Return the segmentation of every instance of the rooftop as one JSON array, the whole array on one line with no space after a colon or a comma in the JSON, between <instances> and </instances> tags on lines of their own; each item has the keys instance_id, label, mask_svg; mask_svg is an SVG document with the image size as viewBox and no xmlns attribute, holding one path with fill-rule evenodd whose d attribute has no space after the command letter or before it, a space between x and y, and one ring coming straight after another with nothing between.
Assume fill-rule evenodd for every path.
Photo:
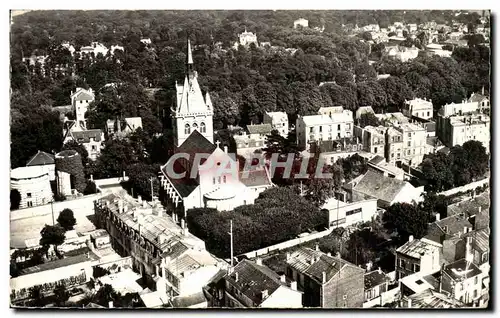
<instances>
[{"instance_id":1,"label":"rooftop","mask_svg":"<svg viewBox=\"0 0 500 318\"><path fill-rule=\"evenodd\" d=\"M259 186L272 185L272 184L267 167L261 168L257 168L257 165L248 170L248 173L242 170L239 175L241 181L245 186L250 187L255 187Z\"/></svg>"},{"instance_id":2,"label":"rooftop","mask_svg":"<svg viewBox=\"0 0 500 318\"><path fill-rule=\"evenodd\" d=\"M244 259L234 267L232 274L227 275L225 279L241 293L253 301L256 305L260 305L265 300L263 291L267 291L268 296L272 295L279 287L283 285L280 280L280 276L269 268L257 264L251 261Z\"/></svg>"},{"instance_id":3,"label":"rooftop","mask_svg":"<svg viewBox=\"0 0 500 318\"><path fill-rule=\"evenodd\" d=\"M441 247L437 243L429 240L423 239L413 239L412 241L408 241L403 245L397 248L396 252L416 259L420 259L424 254L436 252L439 253Z\"/></svg>"},{"instance_id":4,"label":"rooftop","mask_svg":"<svg viewBox=\"0 0 500 318\"><path fill-rule=\"evenodd\" d=\"M488 99L488 97L481 94L472 93L471 97L468 100L469 103L476 102L481 102L486 99Z\"/></svg>"},{"instance_id":5,"label":"rooftop","mask_svg":"<svg viewBox=\"0 0 500 318\"><path fill-rule=\"evenodd\" d=\"M354 185L353 190L370 196L386 202L392 202L405 186L414 187L407 182L393 178L383 176L383 174L374 171L368 170L366 174L360 179L358 183Z\"/></svg>"},{"instance_id":6,"label":"rooftop","mask_svg":"<svg viewBox=\"0 0 500 318\"><path fill-rule=\"evenodd\" d=\"M488 123L490 122L490 118L488 115L484 114L470 114L468 115L458 116L454 116L450 117L450 123L452 126L471 125L475 125Z\"/></svg>"},{"instance_id":7,"label":"rooftop","mask_svg":"<svg viewBox=\"0 0 500 318\"><path fill-rule=\"evenodd\" d=\"M288 121L288 117L286 113L284 112L266 112L273 120L274 121Z\"/></svg>"},{"instance_id":8,"label":"rooftop","mask_svg":"<svg viewBox=\"0 0 500 318\"><path fill-rule=\"evenodd\" d=\"M384 283L389 281L388 277L383 272L378 270L375 270L365 274L364 278L364 282L365 290L367 290Z\"/></svg>"},{"instance_id":9,"label":"rooftop","mask_svg":"<svg viewBox=\"0 0 500 318\"><path fill-rule=\"evenodd\" d=\"M202 291L188 296L184 296L182 297L178 296L173 298L172 303L173 308L187 308L206 302L207 300L205 297L203 292Z\"/></svg>"},{"instance_id":10,"label":"rooftop","mask_svg":"<svg viewBox=\"0 0 500 318\"><path fill-rule=\"evenodd\" d=\"M401 284L403 284L407 287L414 291L416 293L420 293L426 290L433 289L434 289L433 285L425 278L425 275L420 272L417 272L410 275L406 276L401 279L400 280Z\"/></svg>"},{"instance_id":11,"label":"rooftop","mask_svg":"<svg viewBox=\"0 0 500 318\"><path fill-rule=\"evenodd\" d=\"M473 247L483 253L491 251L490 250L490 229L488 228L470 232L463 236L468 237L468 236L472 237L472 243Z\"/></svg>"},{"instance_id":12,"label":"rooftop","mask_svg":"<svg viewBox=\"0 0 500 318\"><path fill-rule=\"evenodd\" d=\"M447 207L447 215L464 215L468 217L476 214L481 211L485 211L490 208L490 198L489 191L485 191L480 195L473 197L475 198L465 200L452 204Z\"/></svg>"},{"instance_id":13,"label":"rooftop","mask_svg":"<svg viewBox=\"0 0 500 318\"><path fill-rule=\"evenodd\" d=\"M481 274L481 270L474 264L464 259L461 259L445 266L443 272L450 276L454 280L467 279Z\"/></svg>"},{"instance_id":14,"label":"rooftop","mask_svg":"<svg viewBox=\"0 0 500 318\"><path fill-rule=\"evenodd\" d=\"M54 164L55 162L54 155L47 153L43 151L39 151L27 162L26 166L30 166L45 165Z\"/></svg>"},{"instance_id":15,"label":"rooftop","mask_svg":"<svg viewBox=\"0 0 500 318\"><path fill-rule=\"evenodd\" d=\"M272 126L269 124L258 124L256 125L247 125L247 130L248 130L250 134L270 134L272 130Z\"/></svg>"},{"instance_id":16,"label":"rooftop","mask_svg":"<svg viewBox=\"0 0 500 318\"><path fill-rule=\"evenodd\" d=\"M349 122L353 122L353 118L352 115L349 115L345 113L336 113L334 114L332 113L331 117L327 115L315 115L303 116L302 118L305 124L305 125L309 126L322 125L330 125L338 123Z\"/></svg>"},{"instance_id":17,"label":"rooftop","mask_svg":"<svg viewBox=\"0 0 500 318\"><path fill-rule=\"evenodd\" d=\"M79 255L65 258L49 262L35 266L24 269L21 271L21 275L31 274L51 270L64 267L73 265L90 261L94 260L86 254L81 254Z\"/></svg>"},{"instance_id":18,"label":"rooftop","mask_svg":"<svg viewBox=\"0 0 500 318\"><path fill-rule=\"evenodd\" d=\"M431 289L426 290L412 295L408 297L411 301L411 308L418 308L441 309L454 308L465 307L465 304L457 300L454 300L447 296L443 294Z\"/></svg>"},{"instance_id":19,"label":"rooftop","mask_svg":"<svg viewBox=\"0 0 500 318\"><path fill-rule=\"evenodd\" d=\"M112 285L113 289L123 294L130 293L138 293L144 289L136 282L142 277L140 274L136 273L131 269L127 269L120 272L103 276L98 279L102 284L107 284Z\"/></svg>"},{"instance_id":20,"label":"rooftop","mask_svg":"<svg viewBox=\"0 0 500 318\"><path fill-rule=\"evenodd\" d=\"M91 138L95 138L93 139L98 142L103 141L101 137L102 137L102 130L98 129L88 129L90 130L76 131L70 131L70 134L73 138L75 140L82 143L89 143Z\"/></svg>"},{"instance_id":21,"label":"rooftop","mask_svg":"<svg viewBox=\"0 0 500 318\"><path fill-rule=\"evenodd\" d=\"M19 167L14 169L10 171L10 178L13 179L19 180L20 179L26 179L37 178L46 175L48 175L48 172L43 169L42 170L40 166L30 166L26 167Z\"/></svg>"},{"instance_id":22,"label":"rooftop","mask_svg":"<svg viewBox=\"0 0 500 318\"><path fill-rule=\"evenodd\" d=\"M325 273L327 282L337 275L344 266L350 266L364 272L364 270L340 258L330 256L320 251L302 247L292 252L291 253L287 261L288 264L299 272L310 277L322 285L323 281L323 272Z\"/></svg>"}]
</instances>

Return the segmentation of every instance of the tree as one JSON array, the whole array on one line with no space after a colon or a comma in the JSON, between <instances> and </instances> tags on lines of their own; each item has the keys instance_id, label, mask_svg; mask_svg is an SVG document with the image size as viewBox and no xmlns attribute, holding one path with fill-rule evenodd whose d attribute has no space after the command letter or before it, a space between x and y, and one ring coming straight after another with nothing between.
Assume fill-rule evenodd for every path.
<instances>
[{"instance_id":1,"label":"tree","mask_svg":"<svg viewBox=\"0 0 500 318\"><path fill-rule=\"evenodd\" d=\"M35 285L29 289L29 298L32 300L33 306L40 307L44 306L45 304L45 298L42 292L41 286L39 285Z\"/></svg>"},{"instance_id":2,"label":"tree","mask_svg":"<svg viewBox=\"0 0 500 318\"><path fill-rule=\"evenodd\" d=\"M390 206L386 211L383 218L384 225L388 230L393 232L396 231L402 241L406 241L411 234L416 238L420 238L427 234L428 223L432 221L432 218L428 215L428 211L419 208L418 204L396 203Z\"/></svg>"},{"instance_id":3,"label":"tree","mask_svg":"<svg viewBox=\"0 0 500 318\"><path fill-rule=\"evenodd\" d=\"M93 269L93 278L96 279L100 277L102 277L110 274L110 271L99 266L95 266Z\"/></svg>"},{"instance_id":4,"label":"tree","mask_svg":"<svg viewBox=\"0 0 500 318\"><path fill-rule=\"evenodd\" d=\"M66 231L73 230L73 229L76 224L76 219L75 219L73 211L71 209L65 208L67 209L62 210L59 215L57 219L57 221Z\"/></svg>"},{"instance_id":5,"label":"tree","mask_svg":"<svg viewBox=\"0 0 500 318\"><path fill-rule=\"evenodd\" d=\"M57 254L57 246L62 244L64 242L65 238L65 229L58 225L53 226L49 225L45 225L45 227L41 230L40 235L41 233L40 245L41 245L47 248L48 246L53 245L56 252Z\"/></svg>"},{"instance_id":6,"label":"tree","mask_svg":"<svg viewBox=\"0 0 500 318\"><path fill-rule=\"evenodd\" d=\"M379 119L371 112L366 112L368 113L363 113L358 120L358 125L363 128L367 126L372 126L377 127L382 124L381 123Z\"/></svg>"},{"instance_id":7,"label":"tree","mask_svg":"<svg viewBox=\"0 0 500 318\"><path fill-rule=\"evenodd\" d=\"M336 163L336 164L341 166L344 174L345 182L348 182L360 175L366 173L368 166L368 160L365 158L357 154L352 155L346 158L339 158Z\"/></svg>"},{"instance_id":8,"label":"tree","mask_svg":"<svg viewBox=\"0 0 500 318\"><path fill-rule=\"evenodd\" d=\"M20 192L16 189L11 189L10 194L10 210L15 210L19 209L20 204L21 200L21 196Z\"/></svg>"},{"instance_id":9,"label":"tree","mask_svg":"<svg viewBox=\"0 0 500 318\"><path fill-rule=\"evenodd\" d=\"M151 199L151 179L153 183L153 194L158 197L159 182L158 178L159 166L155 164L151 165L140 162L132 165L128 167L127 172L128 177L129 175L129 184L137 191L134 193L140 194L143 198L147 199Z\"/></svg>"},{"instance_id":10,"label":"tree","mask_svg":"<svg viewBox=\"0 0 500 318\"><path fill-rule=\"evenodd\" d=\"M65 304L68 299L69 299L70 295L66 288L67 287L63 284L57 284L53 291L54 293L55 298L55 302L57 306L61 306Z\"/></svg>"}]
</instances>

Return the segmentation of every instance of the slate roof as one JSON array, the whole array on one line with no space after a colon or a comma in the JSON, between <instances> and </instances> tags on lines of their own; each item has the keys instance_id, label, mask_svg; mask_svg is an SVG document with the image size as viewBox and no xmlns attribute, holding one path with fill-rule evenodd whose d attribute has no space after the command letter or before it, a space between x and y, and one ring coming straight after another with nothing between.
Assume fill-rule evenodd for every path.
<instances>
[{"instance_id":1,"label":"slate roof","mask_svg":"<svg viewBox=\"0 0 500 318\"><path fill-rule=\"evenodd\" d=\"M199 292L188 296L181 297L177 297L173 298L172 302L172 306L175 308L188 308L195 305L200 304L207 301L202 291Z\"/></svg>"},{"instance_id":2,"label":"slate roof","mask_svg":"<svg viewBox=\"0 0 500 318\"><path fill-rule=\"evenodd\" d=\"M224 278L241 293L253 301L258 307L265 299L262 298L262 291L267 290L269 297L283 284L280 281L280 276L276 273L267 267L258 265L251 261L244 259L234 267L233 272ZM238 275L238 279L236 282L236 272Z\"/></svg>"},{"instance_id":3,"label":"slate roof","mask_svg":"<svg viewBox=\"0 0 500 318\"><path fill-rule=\"evenodd\" d=\"M469 103L475 102L479 102L483 101L483 100L488 98L488 97L481 94L479 94L473 93L469 99L468 100Z\"/></svg>"},{"instance_id":4,"label":"slate roof","mask_svg":"<svg viewBox=\"0 0 500 318\"><path fill-rule=\"evenodd\" d=\"M364 275L364 284L365 290L367 290L382 284L389 281L388 277L382 272L377 270L374 270Z\"/></svg>"},{"instance_id":5,"label":"slate roof","mask_svg":"<svg viewBox=\"0 0 500 318\"><path fill-rule=\"evenodd\" d=\"M376 198L387 202L392 202L405 186L407 183L404 181L393 178L386 177L379 173L369 170L364 176L353 188L353 190Z\"/></svg>"},{"instance_id":6,"label":"slate roof","mask_svg":"<svg viewBox=\"0 0 500 318\"><path fill-rule=\"evenodd\" d=\"M259 124L257 125L247 125L247 130L248 130L250 134L270 134L272 130L272 128L271 124Z\"/></svg>"},{"instance_id":7,"label":"slate roof","mask_svg":"<svg viewBox=\"0 0 500 318\"><path fill-rule=\"evenodd\" d=\"M490 250L490 229L486 228L487 229L483 229L476 231L472 231L463 236L466 237L472 237L472 244L474 248L482 252L482 253L489 252Z\"/></svg>"},{"instance_id":8,"label":"slate roof","mask_svg":"<svg viewBox=\"0 0 500 318\"><path fill-rule=\"evenodd\" d=\"M194 159L194 155L197 153L201 153L212 154L217 147L217 146L213 144L201 134L198 130L194 130L184 142L177 148L176 153L187 153L191 156L189 157Z\"/></svg>"},{"instance_id":9,"label":"slate roof","mask_svg":"<svg viewBox=\"0 0 500 318\"><path fill-rule=\"evenodd\" d=\"M326 255L325 253L308 248L300 248L291 253L290 257L287 263L292 267L301 273L308 276L321 284L323 283L323 272L326 272L326 280L327 282L337 274L345 266L350 266L358 269L361 271L365 271L360 268L346 261L339 258Z\"/></svg>"},{"instance_id":10,"label":"slate roof","mask_svg":"<svg viewBox=\"0 0 500 318\"><path fill-rule=\"evenodd\" d=\"M465 200L448 206L447 211L448 215L460 214L464 214L466 216L471 216L477 214L479 211L479 207L481 207L481 211L485 211L490 208L490 200L489 191L485 191L484 193L469 200Z\"/></svg>"},{"instance_id":11,"label":"slate roof","mask_svg":"<svg viewBox=\"0 0 500 318\"><path fill-rule=\"evenodd\" d=\"M452 215L445 218L434 222L429 225L428 234L424 237L430 240L434 241L438 243L442 243L444 239L449 238L460 233L464 235L464 227L467 227L470 231L472 228L472 224L468 220L461 216L457 215Z\"/></svg>"},{"instance_id":12,"label":"slate roof","mask_svg":"<svg viewBox=\"0 0 500 318\"><path fill-rule=\"evenodd\" d=\"M54 155L47 153L43 151L39 151L27 162L26 166L30 166L45 165L55 164L55 162Z\"/></svg>"},{"instance_id":13,"label":"slate roof","mask_svg":"<svg viewBox=\"0 0 500 318\"><path fill-rule=\"evenodd\" d=\"M473 277L481 274L481 270L474 264L464 259L461 259L445 266L443 270L446 274L448 274L452 279L457 280L465 279Z\"/></svg>"},{"instance_id":14,"label":"slate roof","mask_svg":"<svg viewBox=\"0 0 500 318\"><path fill-rule=\"evenodd\" d=\"M94 138L96 142L102 141L102 130L98 129L89 129L91 130L77 131L71 131L70 134L75 141L83 143L87 143L90 142L90 138Z\"/></svg>"},{"instance_id":15,"label":"slate roof","mask_svg":"<svg viewBox=\"0 0 500 318\"><path fill-rule=\"evenodd\" d=\"M251 168L248 172L248 176L243 176L244 171L240 171L240 180L245 186L250 187L262 186L266 185L270 185L272 184L268 173L267 168L261 168L259 169L255 168Z\"/></svg>"},{"instance_id":16,"label":"slate roof","mask_svg":"<svg viewBox=\"0 0 500 318\"><path fill-rule=\"evenodd\" d=\"M427 252L431 252L437 250L439 253L440 247L424 239L414 239L414 240L407 242L396 250L396 252L418 259L420 259L423 254Z\"/></svg>"}]
</instances>

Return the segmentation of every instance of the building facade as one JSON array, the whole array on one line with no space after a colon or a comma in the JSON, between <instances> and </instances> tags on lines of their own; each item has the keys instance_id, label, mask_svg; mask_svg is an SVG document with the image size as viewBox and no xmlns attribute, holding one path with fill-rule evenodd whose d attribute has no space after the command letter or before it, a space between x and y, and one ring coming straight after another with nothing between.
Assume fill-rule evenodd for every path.
<instances>
[{"instance_id":1,"label":"building facade","mask_svg":"<svg viewBox=\"0 0 500 318\"><path fill-rule=\"evenodd\" d=\"M287 138L289 130L289 128L288 115L284 112L266 112L264 113L263 122L265 124L269 124L271 125L273 129L278 131L282 137Z\"/></svg>"},{"instance_id":2,"label":"building facade","mask_svg":"<svg viewBox=\"0 0 500 318\"><path fill-rule=\"evenodd\" d=\"M53 196L50 184L50 180L49 173L40 166L33 166L29 167L21 167L11 170L10 175L10 186L11 190L17 190L19 193L21 198L19 208L25 208L47 204L53 201Z\"/></svg>"},{"instance_id":3,"label":"building facade","mask_svg":"<svg viewBox=\"0 0 500 318\"><path fill-rule=\"evenodd\" d=\"M429 120L433 118L433 107L432 100L428 100L425 98L423 99L417 98L405 102L403 106L403 114L408 117L416 117L424 119Z\"/></svg>"}]
</instances>

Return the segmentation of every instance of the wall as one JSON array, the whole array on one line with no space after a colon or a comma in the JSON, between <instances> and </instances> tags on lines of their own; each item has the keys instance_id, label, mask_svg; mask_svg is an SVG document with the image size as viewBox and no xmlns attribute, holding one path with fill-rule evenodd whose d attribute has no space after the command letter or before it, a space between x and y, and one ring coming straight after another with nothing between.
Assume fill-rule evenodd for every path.
<instances>
[{"instance_id":1,"label":"wall","mask_svg":"<svg viewBox=\"0 0 500 318\"><path fill-rule=\"evenodd\" d=\"M273 245L267 247L242 254L239 256L245 256L248 258L252 258L270 253L272 251L286 249L290 247L304 243L312 240L317 239L330 234L335 227L331 227L330 229L312 234L309 234L308 236L296 238L291 240L280 243Z\"/></svg>"},{"instance_id":2,"label":"wall","mask_svg":"<svg viewBox=\"0 0 500 318\"><path fill-rule=\"evenodd\" d=\"M198 292L202 291L203 286L205 286L209 281L221 268L214 265L210 266L205 266L201 267L190 273L186 277L179 279L179 296L186 296L198 293Z\"/></svg>"},{"instance_id":3,"label":"wall","mask_svg":"<svg viewBox=\"0 0 500 318\"><path fill-rule=\"evenodd\" d=\"M484 179L470 183L460 187L453 188L449 190L438 193L438 195L450 196L459 192L465 192L469 190L471 190L489 183L489 177Z\"/></svg>"},{"instance_id":4,"label":"wall","mask_svg":"<svg viewBox=\"0 0 500 318\"><path fill-rule=\"evenodd\" d=\"M49 203L52 199L52 194L48 173L39 177L28 179L11 179L10 182L11 189L17 189L21 196L21 200L19 206L21 208L25 208L29 207L29 203L32 206L37 206ZM28 198L28 192L31 195Z\"/></svg>"},{"instance_id":5,"label":"wall","mask_svg":"<svg viewBox=\"0 0 500 318\"><path fill-rule=\"evenodd\" d=\"M370 221L377 211L377 199L371 199L369 200L359 201L357 202L349 203L343 206L339 206L338 211L335 205L329 206L329 224L333 225L332 223L345 218L345 223L342 223L343 226L348 226L358 222L366 221ZM357 209L361 209L361 211L357 213L347 216L346 213L350 211L356 210Z\"/></svg>"},{"instance_id":6,"label":"wall","mask_svg":"<svg viewBox=\"0 0 500 318\"><path fill-rule=\"evenodd\" d=\"M399 287L397 287L381 294L380 296L373 299L367 302L363 303L363 308L369 308L377 306L377 305L382 306L385 304L395 302L398 297L400 291Z\"/></svg>"},{"instance_id":7,"label":"wall","mask_svg":"<svg viewBox=\"0 0 500 318\"><path fill-rule=\"evenodd\" d=\"M323 287L323 308L335 308L339 307L356 308L362 307L364 300L364 270L354 266L346 266L328 282ZM346 297L344 300L344 294Z\"/></svg>"},{"instance_id":8,"label":"wall","mask_svg":"<svg viewBox=\"0 0 500 318\"><path fill-rule=\"evenodd\" d=\"M283 286L281 286L273 293L262 303L260 307L265 308L302 308L302 293Z\"/></svg>"},{"instance_id":9,"label":"wall","mask_svg":"<svg viewBox=\"0 0 500 318\"><path fill-rule=\"evenodd\" d=\"M98 266L105 269L109 269L110 268L114 265L121 267L127 266L132 267L132 263L133 263L131 255L126 257L120 258L120 259L108 262L103 263L99 263Z\"/></svg>"}]
</instances>

